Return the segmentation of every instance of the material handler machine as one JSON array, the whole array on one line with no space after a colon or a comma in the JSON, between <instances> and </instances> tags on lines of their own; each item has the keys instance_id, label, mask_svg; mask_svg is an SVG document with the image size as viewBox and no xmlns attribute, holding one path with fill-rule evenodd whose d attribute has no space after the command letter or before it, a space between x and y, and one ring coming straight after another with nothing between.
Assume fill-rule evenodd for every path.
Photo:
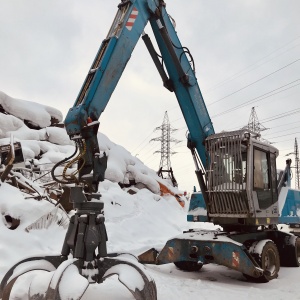
<instances>
[{"instance_id":1,"label":"material handler machine","mask_svg":"<svg viewBox=\"0 0 300 300\"><path fill-rule=\"evenodd\" d=\"M241 272L247 279L265 282L277 277L280 266L299 266L299 241L295 235L278 230L279 214L278 199L283 180L278 186L276 172L276 159L279 151L272 146L262 142L251 132L244 130L216 134L205 105L195 74L193 58L188 49L182 46L174 27L173 20L168 14L164 0L121 0L113 23L94 60L73 107L69 111L65 120L65 126L68 134L77 147L73 155L54 166L52 174L57 181L70 186L69 192L76 214L72 217L60 255L28 258L13 266L4 277L1 284L1 295L3 300L10 299L14 284L18 277L29 271L38 270L48 271L37 279L33 278L28 287L28 299L44 299L51 300L68 299L64 290L73 288L72 283L67 280L72 272L80 284L72 295L72 299L80 299L90 283L101 283L107 277L117 273L120 280L131 292L135 299L153 300L157 298L155 283L146 272L145 267L127 254L107 254L106 245L107 239L103 214L104 204L98 191L98 182L103 181L108 157L100 154L97 136L99 124L98 119L105 108L123 72L135 46L141 36L152 58L166 88L175 94L189 130L187 145L194 159L198 179L207 213L206 220L222 227L220 231L190 230L167 242L161 252L152 249L138 257L141 263L175 263L179 268L187 270L199 270L204 264L213 263L223 265ZM144 33L144 28L149 22L161 54L158 55L148 35ZM64 163L65 165L62 175L64 179L58 179L56 169ZM128 280L137 276L143 284L135 285ZM74 174L67 171L75 162L79 166ZM193 221L201 221L195 212ZM285 174L290 174L288 164Z\"/></svg>"}]
</instances>

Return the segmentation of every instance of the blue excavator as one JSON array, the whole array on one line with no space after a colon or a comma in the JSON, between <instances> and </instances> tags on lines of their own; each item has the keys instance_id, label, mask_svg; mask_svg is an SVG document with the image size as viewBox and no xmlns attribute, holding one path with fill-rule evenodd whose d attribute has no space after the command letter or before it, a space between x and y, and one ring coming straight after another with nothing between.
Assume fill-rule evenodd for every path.
<instances>
[{"instance_id":1,"label":"blue excavator","mask_svg":"<svg viewBox=\"0 0 300 300\"><path fill-rule=\"evenodd\" d=\"M76 100L65 119L65 128L70 138L75 144L74 154L55 165L52 171L53 178L65 186L76 213L71 219L60 256L31 257L18 263L8 271L1 282L0 295L3 300L11 299L14 284L19 277L30 271L43 269L48 274L38 280L33 278L28 287L28 299L49 299L54 300L65 299L64 290L73 288L73 283L67 280L72 272L79 284L71 299L81 299L89 284L102 282L109 276L117 274L121 283L125 285L136 299L154 300L158 298L155 284L142 264L154 263L158 264L173 263L179 268L185 270L199 270L204 265L210 263L219 264L241 272L250 281L267 282L277 277L280 266L299 266L299 238L293 234L279 230L277 226L280 218L279 199L281 189L287 182L290 172L290 161L279 182L277 178L276 159L279 151L271 145L261 142L256 134L246 129L230 132L215 133L195 75L193 58L188 48L182 46L174 27L173 20L167 12L164 0L121 0L118 6L118 10L107 36L103 41L91 66ZM201 193L191 210L192 221L206 221L220 226L221 230L209 230L192 229L168 241L163 249L151 249L140 255L137 260L129 254L119 253L107 253L106 245L107 239L103 212L104 204L98 191L98 184L103 181L107 162L106 153L100 153L97 137L100 116L104 110L141 36L163 81L163 86L175 94L189 131L187 145L194 160ZM144 28L150 22L160 53L158 54ZM136 285L129 280L138 276L143 284ZM56 169L64 164L62 176L58 178ZM69 168L76 163L78 167L76 172L70 172ZM38 285L39 280L46 280L42 286Z\"/></svg>"}]
</instances>

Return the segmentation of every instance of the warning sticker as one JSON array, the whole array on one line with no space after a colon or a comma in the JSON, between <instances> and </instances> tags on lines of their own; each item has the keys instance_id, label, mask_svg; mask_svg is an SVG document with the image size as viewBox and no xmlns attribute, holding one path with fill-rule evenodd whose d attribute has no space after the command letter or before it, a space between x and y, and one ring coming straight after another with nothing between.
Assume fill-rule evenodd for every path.
<instances>
[{"instance_id":1,"label":"warning sticker","mask_svg":"<svg viewBox=\"0 0 300 300\"><path fill-rule=\"evenodd\" d=\"M138 15L138 10L134 7L130 15L126 24L126 27L130 32L132 28Z\"/></svg>"}]
</instances>

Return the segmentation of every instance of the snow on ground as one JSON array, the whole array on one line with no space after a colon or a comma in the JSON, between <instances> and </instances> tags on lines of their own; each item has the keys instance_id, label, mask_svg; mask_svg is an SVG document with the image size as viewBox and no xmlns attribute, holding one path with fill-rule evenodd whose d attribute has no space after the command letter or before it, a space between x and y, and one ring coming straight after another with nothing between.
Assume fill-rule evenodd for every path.
<instances>
[{"instance_id":1,"label":"snow on ground","mask_svg":"<svg viewBox=\"0 0 300 300\"><path fill-rule=\"evenodd\" d=\"M99 184L99 188L105 207L106 226L109 240L107 244L109 252L128 252L136 255L152 247L162 248L166 241L185 230L194 226L207 229L215 227L211 224L205 223L191 224L186 222L186 207L182 208L172 195L160 196L156 173L143 164L138 158L134 157L124 148L112 142L103 134L99 134L99 143L101 151L108 154L108 167L105 181ZM149 274L156 282L159 300L179 298L183 300L198 299L218 300L225 297L232 300L239 299L256 299L300 299L300 291L299 282L300 268L281 268L278 279L265 284L258 284L247 282L241 274L223 267L211 264L203 267L199 272L185 272L178 270L173 264L161 265L146 265ZM44 215L52 211L55 206L46 200L36 201L4 181L0 186L0 280L12 265L25 258L38 255L52 255L60 253L66 229L54 222L47 228L26 230L24 229ZM36 130L28 128L22 121L24 116L14 115L13 100L10 107L10 115L0 114L0 144L9 143L8 132L14 132L16 139L21 141L26 159L32 159L43 168L47 168L72 153L74 148L62 128L46 127ZM115 276L108 279L101 285L90 285L84 295L82 300L101 299L133 299L132 295L117 280ZM68 268L63 285L69 287L64 289L65 299L75 296L79 289L85 288L85 282L76 272L76 268ZM33 281L32 289L36 288L37 282L49 279L49 273L37 271L37 279ZM14 230L9 229L9 221L4 217L9 215L20 220L20 225ZM25 283L28 279L19 280L16 289L22 294L27 292ZM118 183L129 183L134 178L138 185L122 189ZM19 101L16 105L18 112L21 111ZM164 182L176 194L176 189L172 188L168 183ZM14 299L26 299L22 296ZM29 105L33 111L34 105Z\"/></svg>"}]
</instances>

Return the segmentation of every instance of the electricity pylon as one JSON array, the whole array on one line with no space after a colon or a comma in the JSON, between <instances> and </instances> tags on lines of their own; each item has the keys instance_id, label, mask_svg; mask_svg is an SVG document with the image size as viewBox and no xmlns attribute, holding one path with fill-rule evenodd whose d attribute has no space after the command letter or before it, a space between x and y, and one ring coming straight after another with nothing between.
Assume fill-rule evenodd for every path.
<instances>
[{"instance_id":1,"label":"electricity pylon","mask_svg":"<svg viewBox=\"0 0 300 300\"><path fill-rule=\"evenodd\" d=\"M166 173L168 178L170 179L173 185L174 186L178 186L177 182L174 176L171 164L170 156L176 153L176 152L171 151L170 144L172 142L177 143L181 142L177 140L172 138L171 137L171 133L177 130L178 129L172 129L170 125L168 115L166 110L164 117L162 125L154 129L157 130L161 130L161 136L156 138L151 139L150 142L153 141L160 141L161 143L161 150L155 151L154 154L157 153L161 153L161 158L158 172L157 173L160 177L165 178L163 173Z\"/></svg>"},{"instance_id":2,"label":"electricity pylon","mask_svg":"<svg viewBox=\"0 0 300 300\"><path fill-rule=\"evenodd\" d=\"M253 132L258 134L260 136L261 131L268 130L259 122L255 109L255 107L252 107L251 112L248 123L248 125L244 127L246 128Z\"/></svg>"}]
</instances>

